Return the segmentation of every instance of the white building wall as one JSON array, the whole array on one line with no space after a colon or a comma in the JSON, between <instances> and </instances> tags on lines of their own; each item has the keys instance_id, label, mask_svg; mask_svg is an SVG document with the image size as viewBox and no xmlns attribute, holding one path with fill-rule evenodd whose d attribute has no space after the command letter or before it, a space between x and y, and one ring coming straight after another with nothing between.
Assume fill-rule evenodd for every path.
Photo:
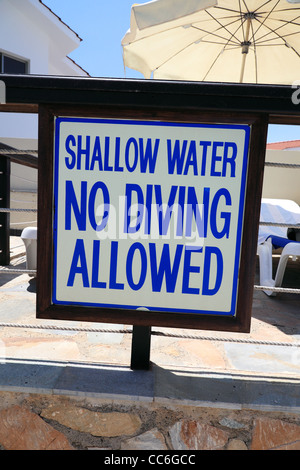
<instances>
[{"instance_id":1,"label":"white building wall","mask_svg":"<svg viewBox=\"0 0 300 470\"><path fill-rule=\"evenodd\" d=\"M48 58L49 48L47 35L42 31L40 27L24 14L24 8L23 11L16 7L17 3L25 3L24 0L1 0L0 5L0 51L24 60L29 61L29 73L34 74L48 74Z\"/></svg>"},{"instance_id":2,"label":"white building wall","mask_svg":"<svg viewBox=\"0 0 300 470\"><path fill-rule=\"evenodd\" d=\"M7 54L19 59L28 61L29 65L28 73L38 75L86 76L88 74L66 57L68 54L80 45L80 38L45 6L37 0L0 0L0 52ZM36 115L4 113L0 113L0 138L29 138L38 139L38 121Z\"/></svg>"},{"instance_id":3,"label":"white building wall","mask_svg":"<svg viewBox=\"0 0 300 470\"><path fill-rule=\"evenodd\" d=\"M40 75L88 76L88 74L66 57L80 45L81 39L52 12L38 0L0 0L0 52L21 60L28 62L28 74ZM38 116L33 114L0 113L0 141L18 149L33 150L37 148L38 130ZM31 204L36 205L37 179L37 170L31 169L18 164L11 164L11 173L12 207L20 206L20 200L24 201L24 208ZM20 214L11 213L12 228L24 228L20 223ZM14 193L18 191L18 196Z\"/></svg>"},{"instance_id":4,"label":"white building wall","mask_svg":"<svg viewBox=\"0 0 300 470\"><path fill-rule=\"evenodd\" d=\"M293 200L300 206L300 187L299 183L300 179L300 169L296 168L292 168L272 167L266 166L264 172L263 189L262 198L286 199ZM266 162L291 164L300 165L300 151L294 150L295 151L277 150L267 150L266 155Z\"/></svg>"}]
</instances>

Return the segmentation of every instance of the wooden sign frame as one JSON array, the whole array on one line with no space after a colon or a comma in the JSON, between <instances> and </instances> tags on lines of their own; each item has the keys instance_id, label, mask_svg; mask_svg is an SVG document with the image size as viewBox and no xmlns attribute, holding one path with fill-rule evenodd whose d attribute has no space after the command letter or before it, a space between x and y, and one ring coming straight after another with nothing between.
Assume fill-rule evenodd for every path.
<instances>
[{"instance_id":1,"label":"wooden sign frame","mask_svg":"<svg viewBox=\"0 0 300 470\"><path fill-rule=\"evenodd\" d=\"M268 120L265 114L254 113L201 111L182 110L178 111L171 109L167 110L139 109L128 107L119 109L106 106L79 106L39 105L39 143L38 204L37 309L37 318L92 322L102 322L149 326L216 330L238 332L250 332L258 231ZM236 316L229 317L188 313L147 311L143 316L140 311L130 309L106 308L72 305L58 305L52 303L53 261L54 246L53 241L53 204L54 126L55 117L78 117L124 119L140 119L146 121L152 120L179 123L224 124L242 124L251 126L244 214L237 298Z\"/></svg>"}]
</instances>

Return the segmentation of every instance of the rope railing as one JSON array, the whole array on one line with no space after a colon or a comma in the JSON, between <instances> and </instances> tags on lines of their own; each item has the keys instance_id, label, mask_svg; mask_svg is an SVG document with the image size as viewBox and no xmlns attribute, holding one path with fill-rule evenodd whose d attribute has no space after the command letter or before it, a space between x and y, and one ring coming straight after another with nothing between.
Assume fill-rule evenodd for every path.
<instances>
[{"instance_id":1,"label":"rope railing","mask_svg":"<svg viewBox=\"0 0 300 470\"><path fill-rule=\"evenodd\" d=\"M300 164L294 164L271 162L265 162L265 166L271 167L288 168L296 169L297 167L298 169L300 168Z\"/></svg>"},{"instance_id":2,"label":"rope railing","mask_svg":"<svg viewBox=\"0 0 300 470\"><path fill-rule=\"evenodd\" d=\"M15 212L37 212L37 209L33 208L0 208L0 212L4 213Z\"/></svg>"},{"instance_id":3,"label":"rope railing","mask_svg":"<svg viewBox=\"0 0 300 470\"><path fill-rule=\"evenodd\" d=\"M280 227L285 228L283 227L290 228L300 228L300 224L289 224L285 223L269 222L261 221L258 223L262 226L269 226Z\"/></svg>"},{"instance_id":4,"label":"rope railing","mask_svg":"<svg viewBox=\"0 0 300 470\"><path fill-rule=\"evenodd\" d=\"M27 155L33 155L38 156L38 151L36 150L22 150L24 149L17 150L10 148L3 148L5 149L0 149L0 155L5 155L3 156L10 155L18 155L22 154Z\"/></svg>"},{"instance_id":5,"label":"rope railing","mask_svg":"<svg viewBox=\"0 0 300 470\"><path fill-rule=\"evenodd\" d=\"M263 285L254 285L254 289L257 290L264 290L262 291L268 290L273 292L280 293L300 294L300 289L283 287L261 286Z\"/></svg>"},{"instance_id":6,"label":"rope railing","mask_svg":"<svg viewBox=\"0 0 300 470\"><path fill-rule=\"evenodd\" d=\"M300 342L282 342L272 341L256 340L249 338L226 337L216 336L200 335L163 332L155 330L151 330L151 336L159 336L169 338L191 339L203 341L221 342L225 342L245 344L245 343L257 345L293 347L300 348ZM8 328L34 329L60 331L67 331L101 333L128 334L133 334L133 329L116 329L87 327L73 326L75 327L55 325L40 325L0 322L0 327Z\"/></svg>"},{"instance_id":7,"label":"rope railing","mask_svg":"<svg viewBox=\"0 0 300 470\"><path fill-rule=\"evenodd\" d=\"M9 158L12 162L36 169L38 168L38 151L34 150L28 150L16 149L0 142L0 157Z\"/></svg>"},{"instance_id":8,"label":"rope railing","mask_svg":"<svg viewBox=\"0 0 300 470\"><path fill-rule=\"evenodd\" d=\"M9 274L25 274L34 275L34 277L37 273L37 271L35 270L23 269L13 268L6 266L0 266L0 273Z\"/></svg>"}]
</instances>

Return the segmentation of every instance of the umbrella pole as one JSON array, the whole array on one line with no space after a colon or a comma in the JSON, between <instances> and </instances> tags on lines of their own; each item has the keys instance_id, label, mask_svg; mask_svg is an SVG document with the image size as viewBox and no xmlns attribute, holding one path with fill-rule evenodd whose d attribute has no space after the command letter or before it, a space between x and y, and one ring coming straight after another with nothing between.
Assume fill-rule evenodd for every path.
<instances>
[{"instance_id":1,"label":"umbrella pole","mask_svg":"<svg viewBox=\"0 0 300 470\"><path fill-rule=\"evenodd\" d=\"M241 44L242 46L242 64L240 76L240 83L244 82L243 81L245 67L246 57L248 53L250 43L249 42L249 34L250 28L251 18L249 18L247 19L246 30L245 39L243 43Z\"/></svg>"}]
</instances>

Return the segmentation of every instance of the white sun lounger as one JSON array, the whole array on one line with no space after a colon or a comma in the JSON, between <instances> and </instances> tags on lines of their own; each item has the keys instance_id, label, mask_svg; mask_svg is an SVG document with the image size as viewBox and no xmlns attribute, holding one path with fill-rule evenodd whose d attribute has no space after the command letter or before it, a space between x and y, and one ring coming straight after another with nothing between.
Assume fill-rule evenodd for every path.
<instances>
[{"instance_id":1,"label":"white sun lounger","mask_svg":"<svg viewBox=\"0 0 300 470\"><path fill-rule=\"evenodd\" d=\"M259 231L257 252L259 260L260 285L268 287L281 287L287 262L290 257L294 259L300 256L300 243L289 239L287 235L288 227L265 226L261 225ZM288 224L300 224L300 207L293 201L288 200L266 199L262 199L260 219L261 222L272 222ZM273 275L273 271L272 254L273 248L280 248L281 246L282 250L274 279ZM268 296L274 296L277 294L272 290L263 290Z\"/></svg>"}]
</instances>

